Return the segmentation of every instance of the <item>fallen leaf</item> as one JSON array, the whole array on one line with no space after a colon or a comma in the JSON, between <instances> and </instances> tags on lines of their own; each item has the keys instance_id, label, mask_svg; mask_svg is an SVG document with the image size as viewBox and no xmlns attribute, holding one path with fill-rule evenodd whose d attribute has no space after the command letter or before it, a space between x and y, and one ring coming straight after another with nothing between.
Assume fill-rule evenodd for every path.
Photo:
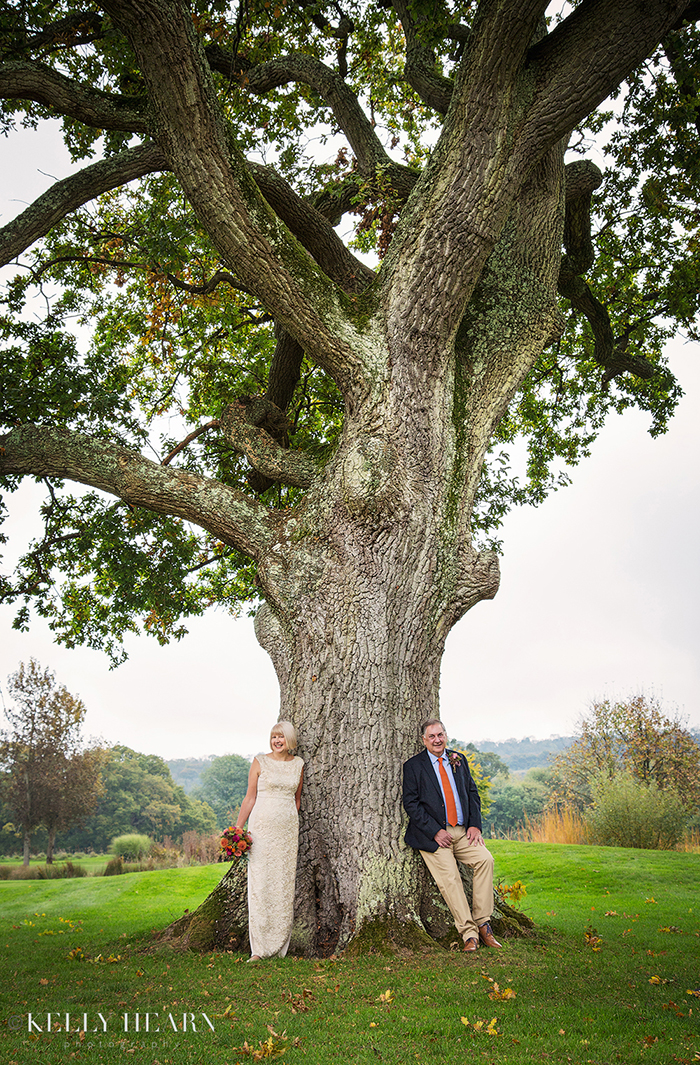
<instances>
[{"instance_id":1,"label":"fallen leaf","mask_svg":"<svg viewBox=\"0 0 700 1065\"><path fill-rule=\"evenodd\" d=\"M472 1023L465 1017L461 1017L461 1023L472 1030L475 1034L486 1034L492 1036L496 1036L500 1034L496 1028L497 1018L493 1017L488 1023L483 1020L478 1020Z\"/></svg>"},{"instance_id":2,"label":"fallen leaf","mask_svg":"<svg viewBox=\"0 0 700 1065\"><path fill-rule=\"evenodd\" d=\"M602 943L602 939L598 934L596 929L595 929L589 924L584 933L586 944L590 946L593 951L599 951Z\"/></svg>"},{"instance_id":3,"label":"fallen leaf","mask_svg":"<svg viewBox=\"0 0 700 1065\"><path fill-rule=\"evenodd\" d=\"M501 991L499 987L498 983L493 983L493 989L488 996L491 1000L498 1001L503 1001L513 999L517 996L512 988L506 988Z\"/></svg>"}]
</instances>

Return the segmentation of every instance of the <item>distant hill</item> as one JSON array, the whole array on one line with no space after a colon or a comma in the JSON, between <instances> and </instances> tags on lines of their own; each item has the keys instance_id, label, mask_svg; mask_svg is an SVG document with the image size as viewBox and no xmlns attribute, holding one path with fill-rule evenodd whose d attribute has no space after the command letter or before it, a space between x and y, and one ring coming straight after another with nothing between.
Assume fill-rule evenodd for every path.
<instances>
[{"instance_id":1,"label":"distant hill","mask_svg":"<svg viewBox=\"0 0 700 1065\"><path fill-rule=\"evenodd\" d=\"M216 756L212 755L205 758L184 758L167 761L174 782L183 788L188 795L201 784L201 774L211 763Z\"/></svg>"},{"instance_id":2,"label":"distant hill","mask_svg":"<svg viewBox=\"0 0 700 1065\"><path fill-rule=\"evenodd\" d=\"M546 767L549 763L550 758L568 747L574 740L574 736L552 736L547 739L538 740L533 737L526 737L520 740L513 738L500 742L485 740L480 741L475 744L479 751L486 752L494 752L507 764L510 770L515 772L533 768Z\"/></svg>"},{"instance_id":3,"label":"distant hill","mask_svg":"<svg viewBox=\"0 0 700 1065\"><path fill-rule=\"evenodd\" d=\"M530 736L519 740L513 738L500 742L485 740L479 741L475 745L480 752L494 752L506 763L511 771L515 772L548 766L550 758L571 745L575 737L571 736L551 736L547 739L539 740ZM205 758L186 758L171 760L166 763L170 769L174 782L183 787L187 795L200 786L202 771L209 766L216 756L212 755ZM692 728L688 730L700 745L700 729Z\"/></svg>"}]
</instances>

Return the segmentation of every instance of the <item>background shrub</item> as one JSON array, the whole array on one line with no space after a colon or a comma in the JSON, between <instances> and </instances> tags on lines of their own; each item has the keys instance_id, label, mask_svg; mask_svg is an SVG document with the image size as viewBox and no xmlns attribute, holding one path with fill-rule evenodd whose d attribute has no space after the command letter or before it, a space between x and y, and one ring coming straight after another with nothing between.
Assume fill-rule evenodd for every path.
<instances>
[{"instance_id":1,"label":"background shrub","mask_svg":"<svg viewBox=\"0 0 700 1065\"><path fill-rule=\"evenodd\" d=\"M21 865L3 867L0 871L0 879L7 880L43 880L87 877L89 873L85 868L69 861L61 864L25 866Z\"/></svg>"},{"instance_id":2,"label":"background shrub","mask_svg":"<svg viewBox=\"0 0 700 1065\"><path fill-rule=\"evenodd\" d=\"M688 811L677 794L671 790L662 791L653 781L641 782L628 773L618 773L613 779L604 774L591 779L591 790L594 805L585 811L585 819L591 835L591 841L602 845L630 847L645 849L673 849L683 837L688 815Z\"/></svg>"},{"instance_id":3,"label":"background shrub","mask_svg":"<svg viewBox=\"0 0 700 1065\"><path fill-rule=\"evenodd\" d=\"M182 840L184 859L189 864L209 864L218 861L221 851L221 833L200 834L193 831L183 834Z\"/></svg>"},{"instance_id":4,"label":"background shrub","mask_svg":"<svg viewBox=\"0 0 700 1065\"><path fill-rule=\"evenodd\" d=\"M136 861L141 859L148 855L152 845L152 841L148 836L134 833L119 836L113 839L109 848L110 853L127 861Z\"/></svg>"}]
</instances>

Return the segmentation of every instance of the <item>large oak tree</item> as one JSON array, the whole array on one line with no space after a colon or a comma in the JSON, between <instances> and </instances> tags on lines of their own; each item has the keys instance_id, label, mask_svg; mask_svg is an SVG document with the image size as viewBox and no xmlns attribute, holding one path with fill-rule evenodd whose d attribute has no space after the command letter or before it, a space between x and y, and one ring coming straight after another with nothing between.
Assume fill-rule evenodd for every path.
<instances>
[{"instance_id":1,"label":"large oak tree","mask_svg":"<svg viewBox=\"0 0 700 1065\"><path fill-rule=\"evenodd\" d=\"M6 123L60 115L73 158L90 160L0 230L2 262L26 256L6 299L0 472L11 487L26 475L46 479L45 533L2 589L21 601L20 625L33 602L66 644L84 641L120 656L120 637L139 620L162 641L182 634L181 618L215 604L257 599L256 630L280 677L282 715L298 724L308 765L298 886L298 933L310 952L342 946L367 923L388 918L436 929L432 887L400 837L400 764L416 750L418 721L437 712L440 663L447 634L469 608L498 591L498 562L488 540L511 502L537 501L584 452L607 412L636 402L652 412L654 433L662 430L679 392L660 355L663 338L679 324L692 330L698 291L695 249L698 116L694 83L697 11L687 0L585 0L549 23L545 0L389 0L349 4L279 0L116 0L87 4L27 2L4 8L0 89ZM579 152L601 130L615 160L594 208L600 231L591 239L592 197L605 178ZM527 479L514 480L498 444L528 440ZM48 297L46 315L27 314L25 302L37 288ZM614 118L594 113L625 82ZM71 315L93 330L90 342L69 336ZM67 480L98 490L73 496L62 485ZM580 154L564 163L568 141Z\"/></svg>"}]
</instances>

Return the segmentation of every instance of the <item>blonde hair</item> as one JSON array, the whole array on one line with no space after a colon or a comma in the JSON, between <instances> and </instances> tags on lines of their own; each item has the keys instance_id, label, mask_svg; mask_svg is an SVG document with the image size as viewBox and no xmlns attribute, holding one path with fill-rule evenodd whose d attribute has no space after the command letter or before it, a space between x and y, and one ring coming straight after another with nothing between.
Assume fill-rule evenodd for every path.
<instances>
[{"instance_id":1,"label":"blonde hair","mask_svg":"<svg viewBox=\"0 0 700 1065\"><path fill-rule=\"evenodd\" d=\"M285 738L287 746L287 750L291 752L297 747L297 735L294 727L289 721L283 720L275 724L271 730L270 739L275 735L281 735Z\"/></svg>"}]
</instances>

